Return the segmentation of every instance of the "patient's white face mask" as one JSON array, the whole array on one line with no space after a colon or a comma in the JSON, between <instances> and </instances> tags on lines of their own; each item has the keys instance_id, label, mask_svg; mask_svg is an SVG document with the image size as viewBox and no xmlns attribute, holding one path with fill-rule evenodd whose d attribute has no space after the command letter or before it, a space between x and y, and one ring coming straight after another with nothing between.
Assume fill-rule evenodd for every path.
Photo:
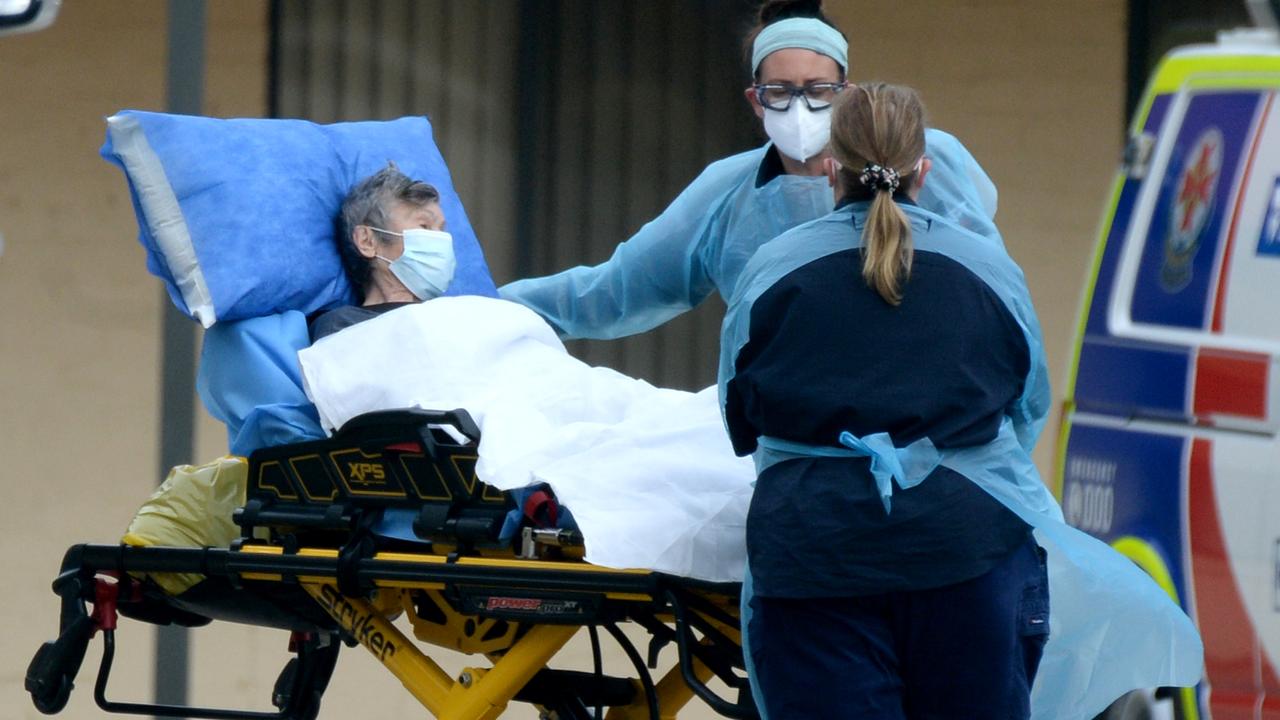
<instances>
[{"instance_id":1,"label":"patient's white face mask","mask_svg":"<svg viewBox=\"0 0 1280 720\"><path fill-rule=\"evenodd\" d=\"M378 228L371 228L378 232L401 237L403 241L403 252L399 258L392 261L380 255L374 256L388 264L390 270L418 300L426 300L438 297L445 292L454 275L456 264L451 234L446 231L411 228L399 233Z\"/></svg>"}]
</instances>

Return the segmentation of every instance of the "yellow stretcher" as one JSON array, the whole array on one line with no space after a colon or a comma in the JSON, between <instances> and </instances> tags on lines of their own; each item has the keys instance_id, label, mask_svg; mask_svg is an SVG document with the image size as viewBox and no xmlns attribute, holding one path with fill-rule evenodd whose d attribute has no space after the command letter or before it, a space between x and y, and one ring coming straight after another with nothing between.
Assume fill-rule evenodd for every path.
<instances>
[{"instance_id":1,"label":"yellow stretcher","mask_svg":"<svg viewBox=\"0 0 1280 720\"><path fill-rule=\"evenodd\" d=\"M474 478L478 432L465 412L412 411L375 413L357 418L328 440L258 450L250 457L247 502L234 516L243 536L228 547L198 548L77 545L69 548L53 588L61 600L60 635L40 648L29 666L25 685L39 711L52 715L64 708L91 638L101 630L105 647L95 686L95 701L105 711L170 717L310 720L316 717L341 644L364 646L434 717L461 720L498 718L511 701L532 703L547 717L563 720L673 718L696 697L727 718L758 718L743 671L737 584L713 584L646 571L605 569L582 561L581 537L573 530L525 526L515 542L499 542L499 530L514 500ZM272 692L275 713L118 702L106 698L118 615L160 624L203 625L216 618L290 631L291 658ZM583 626L588 628L597 649L599 627L618 640L633 666L626 676L605 675L598 662L595 673L554 669L547 664ZM432 645L476 656L476 662L453 678L429 656ZM384 510L411 513L414 542L379 534ZM177 596L167 594L150 578L158 573L200 574L205 579ZM649 671L660 649L674 642L680 662L655 682ZM637 622L651 636L648 664L618 625ZM726 700L707 686L717 676L737 697ZM405 615L419 646L391 621Z\"/></svg>"}]
</instances>

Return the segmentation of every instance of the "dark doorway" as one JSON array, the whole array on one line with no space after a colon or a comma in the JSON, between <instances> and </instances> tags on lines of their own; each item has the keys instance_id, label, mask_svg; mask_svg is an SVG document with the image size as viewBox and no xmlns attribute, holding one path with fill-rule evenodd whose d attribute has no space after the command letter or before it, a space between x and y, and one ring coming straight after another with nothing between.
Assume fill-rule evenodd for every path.
<instances>
[{"instance_id":1,"label":"dark doorway","mask_svg":"<svg viewBox=\"0 0 1280 720\"><path fill-rule=\"evenodd\" d=\"M1177 46L1189 44L1214 42L1216 33L1221 30L1253 25L1244 0L1129 0L1129 46L1126 118L1130 119L1145 89L1149 76L1164 55Z\"/></svg>"}]
</instances>

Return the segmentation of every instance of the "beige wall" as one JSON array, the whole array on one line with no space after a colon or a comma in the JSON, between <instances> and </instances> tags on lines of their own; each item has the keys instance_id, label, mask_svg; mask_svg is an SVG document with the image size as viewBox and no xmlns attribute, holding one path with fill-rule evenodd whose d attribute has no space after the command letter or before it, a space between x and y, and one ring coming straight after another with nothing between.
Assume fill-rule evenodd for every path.
<instances>
[{"instance_id":1,"label":"beige wall","mask_svg":"<svg viewBox=\"0 0 1280 720\"><path fill-rule=\"evenodd\" d=\"M103 134L102 117L120 107L158 108L163 101L163 3L130 3L113 13L107 4L68 3L57 23L43 33L0 38L0 192L0 232L6 237L0 270L0 456L5 457L0 508L0 574L10 580L8 592L0 594L0 615L7 618L0 662L0 706L7 717L38 717L21 689L26 662L40 641L51 639L57 620L49 585L65 547L75 540L114 540L137 500L154 483L159 295L154 284L140 280L137 269L143 255L131 239L134 232L125 188L95 153ZM146 668L121 668L124 687L143 687ZM151 643L148 632L139 634L139 642Z\"/></svg>"},{"instance_id":2,"label":"beige wall","mask_svg":"<svg viewBox=\"0 0 1280 720\"><path fill-rule=\"evenodd\" d=\"M144 272L126 189L117 171L98 158L104 116L122 107L161 109L164 101L164 1L67 2L55 25L44 32L0 39L0 223L6 246L0 264L0 473L0 572L8 587L0 596L0 616L8 619L0 637L0 718L38 718L21 687L30 653L56 630L56 607L48 587L64 548L74 541L113 542L155 481L161 289ZM1025 267L1041 316L1055 380L1062 380L1085 268L1121 139L1125 36L1123 0L968 0L881 2L827 0L834 16L851 34L855 79L876 77L920 87L937 125L962 138L1002 190L999 219L1011 252ZM215 115L260 115L265 104L265 4L255 0L210 2L206 112ZM284 657L281 634L223 625L219 630L194 633L195 700L210 703L261 703ZM405 717L422 715L398 684L359 651L345 651L322 717ZM116 696L142 698L150 696L151 633L135 624L122 636ZM98 656L92 650L65 718L102 717L91 702L91 680ZM211 458L224 449L222 431L206 419L200 426L197 460ZM1047 469L1049 433L1038 458Z\"/></svg>"},{"instance_id":3,"label":"beige wall","mask_svg":"<svg viewBox=\"0 0 1280 720\"><path fill-rule=\"evenodd\" d=\"M114 542L156 481L161 290L145 273L126 187L119 172L98 157L107 115L121 108L163 109L166 17L164 0L65 3L53 27L38 33L0 38L0 231L5 241L0 268L0 454L5 460L0 480L0 574L9 584L0 597L0 615L10 619L0 637L0 718L40 718L21 687L26 664L39 643L54 637L58 615L49 586L65 547L77 541ZM258 115L265 106L266 6L257 0L221 0L209 4L207 110L215 114ZM120 638L117 697L148 698L152 668L152 632L137 627ZM92 704L92 674L86 670L65 716L102 717ZM199 458L226 451L221 431L205 417L200 427ZM96 667L96 648L86 663Z\"/></svg>"}]
</instances>

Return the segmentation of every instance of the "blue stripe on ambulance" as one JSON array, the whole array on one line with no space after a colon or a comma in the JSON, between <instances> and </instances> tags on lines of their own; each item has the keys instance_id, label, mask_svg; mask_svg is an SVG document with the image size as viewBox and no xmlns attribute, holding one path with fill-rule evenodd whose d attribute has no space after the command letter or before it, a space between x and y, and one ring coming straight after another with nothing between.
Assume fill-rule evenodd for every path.
<instances>
[{"instance_id":1,"label":"blue stripe on ambulance","mask_svg":"<svg viewBox=\"0 0 1280 720\"><path fill-rule=\"evenodd\" d=\"M1256 255L1280 256L1280 176L1275 180L1257 245Z\"/></svg>"},{"instance_id":2,"label":"blue stripe on ambulance","mask_svg":"<svg viewBox=\"0 0 1280 720\"><path fill-rule=\"evenodd\" d=\"M1127 418L1138 416L1156 419L1185 420L1189 418L1186 393L1192 353L1188 348L1152 343L1132 343L1118 344L1104 340L1089 343L1081 354L1076 395L1077 408L1081 411L1103 413Z\"/></svg>"}]
</instances>

